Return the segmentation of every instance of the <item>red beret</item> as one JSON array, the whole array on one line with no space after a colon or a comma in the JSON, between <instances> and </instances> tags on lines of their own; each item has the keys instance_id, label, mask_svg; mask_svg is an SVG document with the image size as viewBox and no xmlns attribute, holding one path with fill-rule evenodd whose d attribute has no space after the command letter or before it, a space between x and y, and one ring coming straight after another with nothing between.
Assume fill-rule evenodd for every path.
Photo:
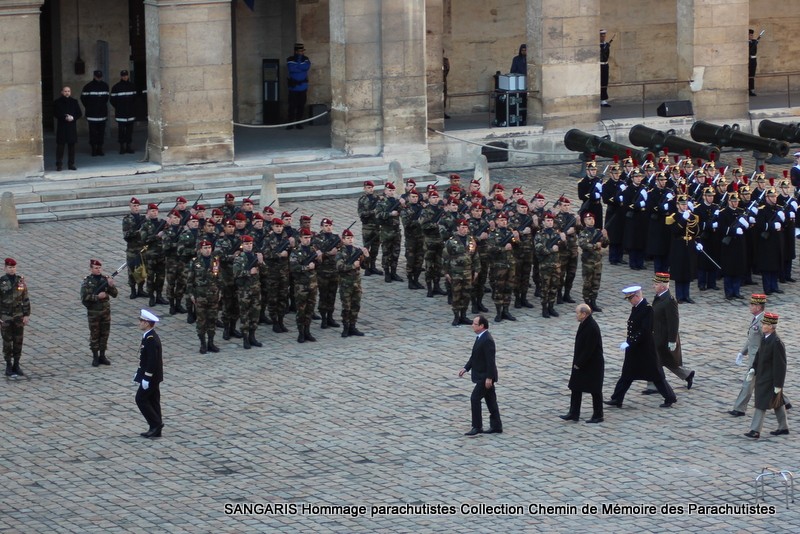
<instances>
[{"instance_id":1,"label":"red beret","mask_svg":"<svg viewBox=\"0 0 800 534\"><path fill-rule=\"evenodd\" d=\"M506 219L508 218L505 212L501 211L497 213L496 218L497 219Z\"/></svg>"},{"instance_id":2,"label":"red beret","mask_svg":"<svg viewBox=\"0 0 800 534\"><path fill-rule=\"evenodd\" d=\"M480 185L480 180L474 179L469 183L473 184Z\"/></svg>"},{"instance_id":3,"label":"red beret","mask_svg":"<svg viewBox=\"0 0 800 534\"><path fill-rule=\"evenodd\" d=\"M456 185L449 187L450 194L457 193L459 193L461 189L459 186L454 186Z\"/></svg>"},{"instance_id":4,"label":"red beret","mask_svg":"<svg viewBox=\"0 0 800 534\"><path fill-rule=\"evenodd\" d=\"M229 218L224 221L224 225L227 226L234 226L235 224L234 220Z\"/></svg>"},{"instance_id":5,"label":"red beret","mask_svg":"<svg viewBox=\"0 0 800 534\"><path fill-rule=\"evenodd\" d=\"M419 196L419 192L414 188L412 188L409 192L408 194L410 195L414 195Z\"/></svg>"},{"instance_id":6,"label":"red beret","mask_svg":"<svg viewBox=\"0 0 800 534\"><path fill-rule=\"evenodd\" d=\"M503 195L501 194L496 194L493 199L495 201L501 202L505 202L505 199Z\"/></svg>"},{"instance_id":7,"label":"red beret","mask_svg":"<svg viewBox=\"0 0 800 534\"><path fill-rule=\"evenodd\" d=\"M242 200L242 204L253 204L253 202L250 198L246 198Z\"/></svg>"},{"instance_id":8,"label":"red beret","mask_svg":"<svg viewBox=\"0 0 800 534\"><path fill-rule=\"evenodd\" d=\"M433 191L437 191L437 188L435 184L428 184L426 188L428 192Z\"/></svg>"},{"instance_id":9,"label":"red beret","mask_svg":"<svg viewBox=\"0 0 800 534\"><path fill-rule=\"evenodd\" d=\"M291 218L292 216L291 212L285 211L281 213L281 218Z\"/></svg>"},{"instance_id":10,"label":"red beret","mask_svg":"<svg viewBox=\"0 0 800 534\"><path fill-rule=\"evenodd\" d=\"M224 215L224 213L221 209L217 208L214 208L212 211L212 216L220 215Z\"/></svg>"},{"instance_id":11,"label":"red beret","mask_svg":"<svg viewBox=\"0 0 800 534\"><path fill-rule=\"evenodd\" d=\"M206 210L206 206L199 203L195 209L197 211L202 211Z\"/></svg>"},{"instance_id":12,"label":"red beret","mask_svg":"<svg viewBox=\"0 0 800 534\"><path fill-rule=\"evenodd\" d=\"M311 221L311 217L306 215L302 215L300 218L300 221Z\"/></svg>"},{"instance_id":13,"label":"red beret","mask_svg":"<svg viewBox=\"0 0 800 534\"><path fill-rule=\"evenodd\" d=\"M189 217L189 220L199 221L200 219L200 217L196 214L194 214Z\"/></svg>"},{"instance_id":14,"label":"red beret","mask_svg":"<svg viewBox=\"0 0 800 534\"><path fill-rule=\"evenodd\" d=\"M241 241L244 243L251 242L251 244L254 240L252 236L248 235L244 235L241 237Z\"/></svg>"},{"instance_id":15,"label":"red beret","mask_svg":"<svg viewBox=\"0 0 800 534\"><path fill-rule=\"evenodd\" d=\"M581 218L584 219L590 217L594 219L595 219L595 215L590 211L585 211L581 214Z\"/></svg>"},{"instance_id":16,"label":"red beret","mask_svg":"<svg viewBox=\"0 0 800 534\"><path fill-rule=\"evenodd\" d=\"M302 228L300 231L300 235L303 236L312 236L313 234L313 233L310 229L306 228Z\"/></svg>"},{"instance_id":17,"label":"red beret","mask_svg":"<svg viewBox=\"0 0 800 534\"><path fill-rule=\"evenodd\" d=\"M202 240L199 245L200 247L209 246L213 246L211 242L207 240Z\"/></svg>"},{"instance_id":18,"label":"red beret","mask_svg":"<svg viewBox=\"0 0 800 534\"><path fill-rule=\"evenodd\" d=\"M406 183L408 184L412 184L412 185L416 186L416 181L412 178L410 179L408 179Z\"/></svg>"},{"instance_id":19,"label":"red beret","mask_svg":"<svg viewBox=\"0 0 800 534\"><path fill-rule=\"evenodd\" d=\"M321 225L333 225L333 223L332 219L327 218L323 218L321 221Z\"/></svg>"},{"instance_id":20,"label":"red beret","mask_svg":"<svg viewBox=\"0 0 800 534\"><path fill-rule=\"evenodd\" d=\"M276 217L272 219L271 224L274 225L283 226L284 224L282 220L282 219Z\"/></svg>"},{"instance_id":21,"label":"red beret","mask_svg":"<svg viewBox=\"0 0 800 534\"><path fill-rule=\"evenodd\" d=\"M227 200L231 200L235 199L235 196L231 193L226 193L225 195L225 199Z\"/></svg>"},{"instance_id":22,"label":"red beret","mask_svg":"<svg viewBox=\"0 0 800 534\"><path fill-rule=\"evenodd\" d=\"M348 229L345 229L342 233L342 237L351 237L354 235L352 231Z\"/></svg>"},{"instance_id":23,"label":"red beret","mask_svg":"<svg viewBox=\"0 0 800 534\"><path fill-rule=\"evenodd\" d=\"M554 220L554 215L550 212L549 211L544 214L544 219L547 219Z\"/></svg>"},{"instance_id":24,"label":"red beret","mask_svg":"<svg viewBox=\"0 0 800 534\"><path fill-rule=\"evenodd\" d=\"M459 180L461 179L460 175L455 173L451 173L449 176L449 179L452 180L458 179Z\"/></svg>"},{"instance_id":25,"label":"red beret","mask_svg":"<svg viewBox=\"0 0 800 534\"><path fill-rule=\"evenodd\" d=\"M471 196L475 198L483 198L483 194L479 191L477 190L471 192Z\"/></svg>"},{"instance_id":26,"label":"red beret","mask_svg":"<svg viewBox=\"0 0 800 534\"><path fill-rule=\"evenodd\" d=\"M543 200L545 199L544 195L540 193L536 193L533 198L534 199L539 200Z\"/></svg>"},{"instance_id":27,"label":"red beret","mask_svg":"<svg viewBox=\"0 0 800 534\"><path fill-rule=\"evenodd\" d=\"M134 204L139 205L140 203L140 202L136 197L132 197L130 201L130 204Z\"/></svg>"},{"instance_id":28,"label":"red beret","mask_svg":"<svg viewBox=\"0 0 800 534\"><path fill-rule=\"evenodd\" d=\"M12 258L5 258L5 266L16 266L17 264L17 262Z\"/></svg>"},{"instance_id":29,"label":"red beret","mask_svg":"<svg viewBox=\"0 0 800 534\"><path fill-rule=\"evenodd\" d=\"M148 206L148 210L153 209L159 210L158 209L158 205L155 203L149 203Z\"/></svg>"},{"instance_id":30,"label":"red beret","mask_svg":"<svg viewBox=\"0 0 800 534\"><path fill-rule=\"evenodd\" d=\"M483 207L480 203L476 202L471 205L471 209L474 210L482 210L483 208Z\"/></svg>"},{"instance_id":31,"label":"red beret","mask_svg":"<svg viewBox=\"0 0 800 534\"><path fill-rule=\"evenodd\" d=\"M240 212L235 214L234 219L237 221L245 221L247 220L247 216L243 213Z\"/></svg>"},{"instance_id":32,"label":"red beret","mask_svg":"<svg viewBox=\"0 0 800 534\"><path fill-rule=\"evenodd\" d=\"M370 180L368 180L363 183L364 187L371 186L369 187L374 187L374 182Z\"/></svg>"},{"instance_id":33,"label":"red beret","mask_svg":"<svg viewBox=\"0 0 800 534\"><path fill-rule=\"evenodd\" d=\"M462 218L463 219L458 219L457 224L459 226L468 226L468 222L467 220Z\"/></svg>"},{"instance_id":34,"label":"red beret","mask_svg":"<svg viewBox=\"0 0 800 534\"><path fill-rule=\"evenodd\" d=\"M434 189L428 195L429 198L439 198L439 196L438 192Z\"/></svg>"},{"instance_id":35,"label":"red beret","mask_svg":"<svg viewBox=\"0 0 800 534\"><path fill-rule=\"evenodd\" d=\"M102 264L100 261L100 260L95 259L91 259L90 262L90 267L97 266L102 266Z\"/></svg>"},{"instance_id":36,"label":"red beret","mask_svg":"<svg viewBox=\"0 0 800 534\"><path fill-rule=\"evenodd\" d=\"M187 199L184 197L182 196L180 196L176 198L176 203L183 203L187 202Z\"/></svg>"},{"instance_id":37,"label":"red beret","mask_svg":"<svg viewBox=\"0 0 800 534\"><path fill-rule=\"evenodd\" d=\"M263 221L265 220L262 214L256 212L253 216L253 220L259 220Z\"/></svg>"},{"instance_id":38,"label":"red beret","mask_svg":"<svg viewBox=\"0 0 800 534\"><path fill-rule=\"evenodd\" d=\"M517 204L520 205L524 206L529 207L529 205L527 201L523 198L521 198L517 200Z\"/></svg>"},{"instance_id":39,"label":"red beret","mask_svg":"<svg viewBox=\"0 0 800 534\"><path fill-rule=\"evenodd\" d=\"M563 196L561 196L558 200L559 203L562 204L571 204L571 202L567 197Z\"/></svg>"},{"instance_id":40,"label":"red beret","mask_svg":"<svg viewBox=\"0 0 800 534\"><path fill-rule=\"evenodd\" d=\"M168 216L173 216L181 218L182 216L179 211L178 211L174 209L168 213Z\"/></svg>"},{"instance_id":41,"label":"red beret","mask_svg":"<svg viewBox=\"0 0 800 534\"><path fill-rule=\"evenodd\" d=\"M514 194L523 194L523 192L521 188L517 187L518 188L514 188L512 192Z\"/></svg>"},{"instance_id":42,"label":"red beret","mask_svg":"<svg viewBox=\"0 0 800 534\"><path fill-rule=\"evenodd\" d=\"M262 211L264 213L274 214L275 213L274 209L270 206L266 206Z\"/></svg>"},{"instance_id":43,"label":"red beret","mask_svg":"<svg viewBox=\"0 0 800 534\"><path fill-rule=\"evenodd\" d=\"M386 189L390 189L392 190L396 189L395 185L391 182L387 182L384 186Z\"/></svg>"},{"instance_id":44,"label":"red beret","mask_svg":"<svg viewBox=\"0 0 800 534\"><path fill-rule=\"evenodd\" d=\"M504 191L505 189L503 185L499 183L494 186L494 189L500 191Z\"/></svg>"}]
</instances>

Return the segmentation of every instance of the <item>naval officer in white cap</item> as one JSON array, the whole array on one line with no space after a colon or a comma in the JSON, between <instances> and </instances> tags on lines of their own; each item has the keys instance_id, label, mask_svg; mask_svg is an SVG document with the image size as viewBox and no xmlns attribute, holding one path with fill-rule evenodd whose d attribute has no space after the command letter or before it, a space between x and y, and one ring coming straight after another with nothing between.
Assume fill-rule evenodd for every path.
<instances>
[{"instance_id":1,"label":"naval officer in white cap","mask_svg":"<svg viewBox=\"0 0 800 534\"><path fill-rule=\"evenodd\" d=\"M139 328L143 333L140 349L140 358L139 367L134 379L139 385L136 395L136 403L140 411L148 423L149 427L148 431L141 433L142 438L157 438L161 436L163 425L160 400L160 384L163 379L163 368L162 349L160 339L154 328L159 321L158 317L148 310L142 309L139 318Z\"/></svg>"}]
</instances>

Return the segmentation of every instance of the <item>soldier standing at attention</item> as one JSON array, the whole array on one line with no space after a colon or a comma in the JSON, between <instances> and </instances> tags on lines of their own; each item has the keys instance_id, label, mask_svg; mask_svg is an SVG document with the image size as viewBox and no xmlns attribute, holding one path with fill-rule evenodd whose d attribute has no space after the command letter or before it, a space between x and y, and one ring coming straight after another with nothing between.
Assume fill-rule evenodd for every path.
<instances>
[{"instance_id":1,"label":"soldier standing at attention","mask_svg":"<svg viewBox=\"0 0 800 534\"><path fill-rule=\"evenodd\" d=\"M91 366L107 365L111 363L106 356L107 345L111 321L110 297L117 298L118 291L114 284L114 278L102 275L102 262L93 258L90 262L91 273L83 280L80 291L82 304L87 308L88 320L90 335L90 347L93 357Z\"/></svg>"},{"instance_id":2,"label":"soldier standing at attention","mask_svg":"<svg viewBox=\"0 0 800 534\"><path fill-rule=\"evenodd\" d=\"M570 294L577 271L578 253L577 234L581 228L581 226L575 214L571 213L571 203L569 199L562 196L558 203L560 211L555 218L555 223L558 229L566 235L566 246L561 248L559 252L559 257L561 265L561 279L557 296L557 303L575 303Z\"/></svg>"},{"instance_id":3,"label":"soldier standing at attention","mask_svg":"<svg viewBox=\"0 0 800 534\"><path fill-rule=\"evenodd\" d=\"M519 236L518 246L514 248L515 270L515 277L513 281L515 300L514 307L518 309L522 307L529 308L535 307L527 300L527 295L530 284L533 253L533 219L528 213L530 204L523 198L516 200L516 211L509 216L509 225L518 232Z\"/></svg>"},{"instance_id":4,"label":"soldier standing at attention","mask_svg":"<svg viewBox=\"0 0 800 534\"><path fill-rule=\"evenodd\" d=\"M748 82L749 96L757 96L754 91L755 83L755 76L757 68L757 49L761 36L755 38L754 30L749 28L748 35L748 48L749 52L748 73Z\"/></svg>"},{"instance_id":5,"label":"soldier standing at attention","mask_svg":"<svg viewBox=\"0 0 800 534\"><path fill-rule=\"evenodd\" d=\"M218 256L212 256L213 247L210 241L204 240L199 243L200 254L190 262L188 267L187 286L187 294L193 304L197 318L196 323L196 329L200 342L200 353L205 355L208 351L216 353L220 350L214 343L216 321L220 296L220 260Z\"/></svg>"},{"instance_id":6,"label":"soldier standing at attention","mask_svg":"<svg viewBox=\"0 0 800 534\"><path fill-rule=\"evenodd\" d=\"M424 257L424 238L420 219L423 211L423 207L419 202L419 194L416 189L412 189L408 192L407 199L406 208L401 211L401 218L404 230L405 245L406 270L408 281L408 288L413 290L425 288L419 282L419 277L422 272L423 261Z\"/></svg>"},{"instance_id":7,"label":"soldier standing at attention","mask_svg":"<svg viewBox=\"0 0 800 534\"><path fill-rule=\"evenodd\" d=\"M144 245L141 239L140 230L145 218L140 212L140 202L136 197L132 197L129 203L130 213L125 216L122 221L123 237L126 242L126 257L128 268L128 283L131 290L130 299L147 296L144 290L144 281L137 283L134 272L140 264L142 260L141 251Z\"/></svg>"},{"instance_id":8,"label":"soldier standing at attention","mask_svg":"<svg viewBox=\"0 0 800 534\"><path fill-rule=\"evenodd\" d=\"M578 197L583 203L579 211L583 211L588 210L592 212L598 227L602 227L603 216L602 199L603 185L602 180L597 176L598 171L596 161L591 161L586 164L586 175L578 183Z\"/></svg>"},{"instance_id":9,"label":"soldier standing at attention","mask_svg":"<svg viewBox=\"0 0 800 534\"><path fill-rule=\"evenodd\" d=\"M388 283L394 281L404 281L397 273L397 267L401 245L400 212L405 206L405 200L395 198L395 185L388 181L385 186L384 196L378 201L376 209L377 219L380 224L380 239L382 247L382 266L384 274L384 281Z\"/></svg>"},{"instance_id":10,"label":"soldier standing at attention","mask_svg":"<svg viewBox=\"0 0 800 534\"><path fill-rule=\"evenodd\" d=\"M318 286L317 284L316 267L322 256L321 252L315 251L311 245L312 230L305 228L300 231L300 246L293 250L290 256L289 264L290 270L295 279L296 322L298 329L298 344L306 341L315 342L316 340L310 332L310 325L317 297Z\"/></svg>"},{"instance_id":11,"label":"soldier standing at attention","mask_svg":"<svg viewBox=\"0 0 800 534\"><path fill-rule=\"evenodd\" d=\"M232 337L242 338L242 333L235 328L239 313L238 300L233 268L236 252L240 250L241 242L235 234L235 222L231 219L227 219L224 224L223 234L218 238L216 248L220 263L220 273L222 293L222 305L223 339L227 341Z\"/></svg>"},{"instance_id":12,"label":"soldier standing at attention","mask_svg":"<svg viewBox=\"0 0 800 534\"><path fill-rule=\"evenodd\" d=\"M343 245L337 254L336 261L336 266L340 276L339 288L342 311L343 328L341 337L356 336L363 336L364 334L356 328L362 293L360 274L361 259L367 257L369 253L366 247L359 249L353 245L354 237L350 229L345 229L342 234Z\"/></svg>"},{"instance_id":13,"label":"soldier standing at attention","mask_svg":"<svg viewBox=\"0 0 800 534\"><path fill-rule=\"evenodd\" d=\"M374 184L371 180L364 181L364 192L359 199L357 208L359 217L362 223L362 233L363 245L369 249L370 253L366 259L366 263L362 266L365 270L364 276L368 276L373 274L382 275L385 273L375 267L378 252L381 244L380 237L380 229L377 218L377 213L376 209L378 202L378 198L374 193Z\"/></svg>"},{"instance_id":14,"label":"soldier standing at attention","mask_svg":"<svg viewBox=\"0 0 800 534\"><path fill-rule=\"evenodd\" d=\"M198 252L199 230L199 218L196 214L190 216L187 225L179 235L177 246L177 253L178 269L174 296L176 311L181 313L188 310L187 317L187 324L193 324L196 319L196 314L190 299L186 296L186 310L179 306L186 292L186 286L188 274L188 270L192 259L196 257Z\"/></svg>"},{"instance_id":15,"label":"soldier standing at attention","mask_svg":"<svg viewBox=\"0 0 800 534\"><path fill-rule=\"evenodd\" d=\"M437 295L447 295L445 291L441 289L440 282L442 271L442 259L443 241L439 229L439 222L444 212L439 202L440 198L437 190L432 190L428 195L428 203L420 217L425 249L425 278L428 298Z\"/></svg>"},{"instance_id":16,"label":"soldier standing at attention","mask_svg":"<svg viewBox=\"0 0 800 534\"><path fill-rule=\"evenodd\" d=\"M496 229L490 234L488 247L491 264L490 275L490 284L493 290L492 296L497 312L494 322L500 322L504 319L515 321L515 317L511 315L509 309L515 277L515 269L514 248L518 246L519 240L519 233L508 228L508 217L503 211L496 215Z\"/></svg>"},{"instance_id":17,"label":"soldier standing at attention","mask_svg":"<svg viewBox=\"0 0 800 534\"><path fill-rule=\"evenodd\" d=\"M5 275L0 278L0 333L2 334L4 358L6 363L6 377L25 376L19 365L24 337L24 327L28 325L31 311L27 288L24 277L16 274L17 262L12 258L6 258L4 262Z\"/></svg>"},{"instance_id":18,"label":"soldier standing at attention","mask_svg":"<svg viewBox=\"0 0 800 534\"><path fill-rule=\"evenodd\" d=\"M180 265L177 252L179 236L181 232L181 214L176 210L171 210L167 217L167 223L162 242L165 259L165 270L166 292L167 298L169 302L169 314L174 315L178 312L175 305L176 287L180 270L182 270L182 265ZM181 313L185 313L184 309Z\"/></svg>"},{"instance_id":19,"label":"soldier standing at attention","mask_svg":"<svg viewBox=\"0 0 800 534\"><path fill-rule=\"evenodd\" d=\"M610 107L608 100L609 69L610 47L613 38L606 43L606 35L607 33L605 29L600 29L600 56L601 100L601 107Z\"/></svg>"},{"instance_id":20,"label":"soldier standing at attention","mask_svg":"<svg viewBox=\"0 0 800 534\"><path fill-rule=\"evenodd\" d=\"M602 249L608 247L609 243L606 229L595 228L595 218L593 212L587 211L583 214L584 229L578 235L578 245L582 252L581 257L583 285L582 297L589 306L592 312L603 312L596 302L598 295L601 281L602 269Z\"/></svg>"},{"instance_id":21,"label":"soldier standing at attention","mask_svg":"<svg viewBox=\"0 0 800 534\"><path fill-rule=\"evenodd\" d=\"M316 270L319 289L319 310L321 317L321 329L331 327L337 328L341 325L335 321L333 317L335 306L336 294L339 282L339 275L336 264L336 258L341 246L341 238L332 232L333 221L329 218L322 218L321 223L322 231L312 238L315 248L323 252Z\"/></svg>"},{"instance_id":22,"label":"soldier standing at attention","mask_svg":"<svg viewBox=\"0 0 800 534\"><path fill-rule=\"evenodd\" d=\"M260 278L259 273L260 265L263 261L263 255L259 252L253 252L253 237L245 234L241 239L241 252L234 261L233 271L237 292L239 307L239 313L244 349L249 349L253 346L258 347L263 346L255 337L260 310Z\"/></svg>"},{"instance_id":23,"label":"soldier standing at attention","mask_svg":"<svg viewBox=\"0 0 800 534\"><path fill-rule=\"evenodd\" d=\"M169 304L161 297L165 279L165 261L162 243L166 222L158 218L159 210L157 204L152 203L148 205L147 220L143 223L140 233L141 239L145 246L144 251L144 258L147 269L147 286L149 298L149 307L158 304Z\"/></svg>"},{"instance_id":24,"label":"soldier standing at attention","mask_svg":"<svg viewBox=\"0 0 800 534\"><path fill-rule=\"evenodd\" d=\"M120 81L113 86L110 95L110 103L115 109L115 117L118 128L118 138L120 146L119 154L131 154L135 152L132 146L132 136L136 117L135 112L136 86L129 79L129 72L123 69L120 73Z\"/></svg>"},{"instance_id":25,"label":"soldier standing at attention","mask_svg":"<svg viewBox=\"0 0 800 534\"><path fill-rule=\"evenodd\" d=\"M109 86L103 79L103 72L96 69L93 73L93 80L86 84L83 88L80 100L84 106L85 110L85 115L89 128L90 143L92 151L92 156L105 156L103 148L108 111L109 91Z\"/></svg>"},{"instance_id":26,"label":"soldier standing at attention","mask_svg":"<svg viewBox=\"0 0 800 534\"><path fill-rule=\"evenodd\" d=\"M273 332L278 333L288 332L284 324L284 319L289 288L289 254L294 245L294 238L283 235L284 224L282 218L274 217L271 223L272 231L264 238L264 254L266 266L266 277L268 286L266 291L267 299L267 309L272 320Z\"/></svg>"},{"instance_id":27,"label":"soldier standing at attention","mask_svg":"<svg viewBox=\"0 0 800 534\"><path fill-rule=\"evenodd\" d=\"M452 294L453 326L473 324L466 316L466 310L470 300L472 284L476 279L481 268L480 259L477 253L477 244L474 238L470 235L468 222L464 219L458 219L456 234L446 242L443 251L443 262L445 277L451 288Z\"/></svg>"},{"instance_id":28,"label":"soldier standing at attention","mask_svg":"<svg viewBox=\"0 0 800 534\"><path fill-rule=\"evenodd\" d=\"M548 211L544 216L543 223L544 227L536 236L534 240L535 253L539 261L541 288L542 316L546 318L560 316L554 307L561 276L560 271L559 250L561 246L566 247L566 235L562 232L557 232L554 228L554 216Z\"/></svg>"}]
</instances>

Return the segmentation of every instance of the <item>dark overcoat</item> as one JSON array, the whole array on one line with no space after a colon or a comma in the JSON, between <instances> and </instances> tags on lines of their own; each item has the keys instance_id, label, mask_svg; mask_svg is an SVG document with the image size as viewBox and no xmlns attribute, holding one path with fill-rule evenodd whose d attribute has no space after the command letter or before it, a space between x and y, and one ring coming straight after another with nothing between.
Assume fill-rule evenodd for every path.
<instances>
[{"instance_id":1,"label":"dark overcoat","mask_svg":"<svg viewBox=\"0 0 800 534\"><path fill-rule=\"evenodd\" d=\"M625 356L622 371L622 377L634 380L640 380L655 381L664 380L664 374L656 353L653 335L653 309L644 298L638 305L632 308L627 325L627 336L626 340L629 346L625 349Z\"/></svg>"},{"instance_id":2,"label":"dark overcoat","mask_svg":"<svg viewBox=\"0 0 800 534\"><path fill-rule=\"evenodd\" d=\"M568 386L570 390L591 393L602 393L604 374L604 361L601 331L593 317L590 315L579 324L575 339L573 365Z\"/></svg>"},{"instance_id":3,"label":"dark overcoat","mask_svg":"<svg viewBox=\"0 0 800 534\"><path fill-rule=\"evenodd\" d=\"M774 387L783 388L787 367L785 347L776 332L763 339L756 354L752 367L756 371L755 378L754 404L756 409L767 410L774 396Z\"/></svg>"},{"instance_id":4,"label":"dark overcoat","mask_svg":"<svg viewBox=\"0 0 800 534\"><path fill-rule=\"evenodd\" d=\"M54 117L57 121L56 138L57 144L73 144L77 142L77 121L83 115L78 101L73 98L68 98L63 95L54 101L53 108ZM66 115L73 115L74 121L66 121Z\"/></svg>"},{"instance_id":5,"label":"dark overcoat","mask_svg":"<svg viewBox=\"0 0 800 534\"><path fill-rule=\"evenodd\" d=\"M657 354L661 365L670 368L682 366L682 354L679 335L679 316L678 305L671 292L667 291L655 297L652 305L654 330L653 334ZM677 342L676 351L669 351L668 342Z\"/></svg>"}]
</instances>

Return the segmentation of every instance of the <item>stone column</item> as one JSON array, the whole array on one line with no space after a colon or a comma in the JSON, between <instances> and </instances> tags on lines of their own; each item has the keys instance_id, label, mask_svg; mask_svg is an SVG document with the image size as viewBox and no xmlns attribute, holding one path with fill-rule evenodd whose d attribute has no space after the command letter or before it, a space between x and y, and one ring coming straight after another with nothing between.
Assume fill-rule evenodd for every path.
<instances>
[{"instance_id":1,"label":"stone column","mask_svg":"<svg viewBox=\"0 0 800 534\"><path fill-rule=\"evenodd\" d=\"M540 92L528 97L528 123L542 123L546 129L565 128L575 124L595 123L600 117L600 79L598 31L599 27L599 0L526 0L527 19L528 67L528 89Z\"/></svg>"},{"instance_id":2,"label":"stone column","mask_svg":"<svg viewBox=\"0 0 800 534\"><path fill-rule=\"evenodd\" d=\"M15 180L43 172L43 150L40 35L40 11L43 1L0 0L0 66L0 102L4 102L0 109L0 182Z\"/></svg>"},{"instance_id":3,"label":"stone column","mask_svg":"<svg viewBox=\"0 0 800 534\"><path fill-rule=\"evenodd\" d=\"M691 79L695 81L690 85L679 86L679 98L691 100L696 117L736 118L747 116L749 109L747 86L748 55L746 46L749 16L749 0L727 0L722 4L713 0L677 0L677 37L678 79L684 80Z\"/></svg>"},{"instance_id":4,"label":"stone column","mask_svg":"<svg viewBox=\"0 0 800 534\"><path fill-rule=\"evenodd\" d=\"M148 98L148 144L150 161L168 165L216 162L228 162L233 161L231 0L145 0L145 11L147 42Z\"/></svg>"},{"instance_id":5,"label":"stone column","mask_svg":"<svg viewBox=\"0 0 800 534\"><path fill-rule=\"evenodd\" d=\"M427 126L437 130L444 130L443 72L443 59L444 7L444 0L427 0L425 4L426 46L425 60L426 64L427 100Z\"/></svg>"}]
</instances>

